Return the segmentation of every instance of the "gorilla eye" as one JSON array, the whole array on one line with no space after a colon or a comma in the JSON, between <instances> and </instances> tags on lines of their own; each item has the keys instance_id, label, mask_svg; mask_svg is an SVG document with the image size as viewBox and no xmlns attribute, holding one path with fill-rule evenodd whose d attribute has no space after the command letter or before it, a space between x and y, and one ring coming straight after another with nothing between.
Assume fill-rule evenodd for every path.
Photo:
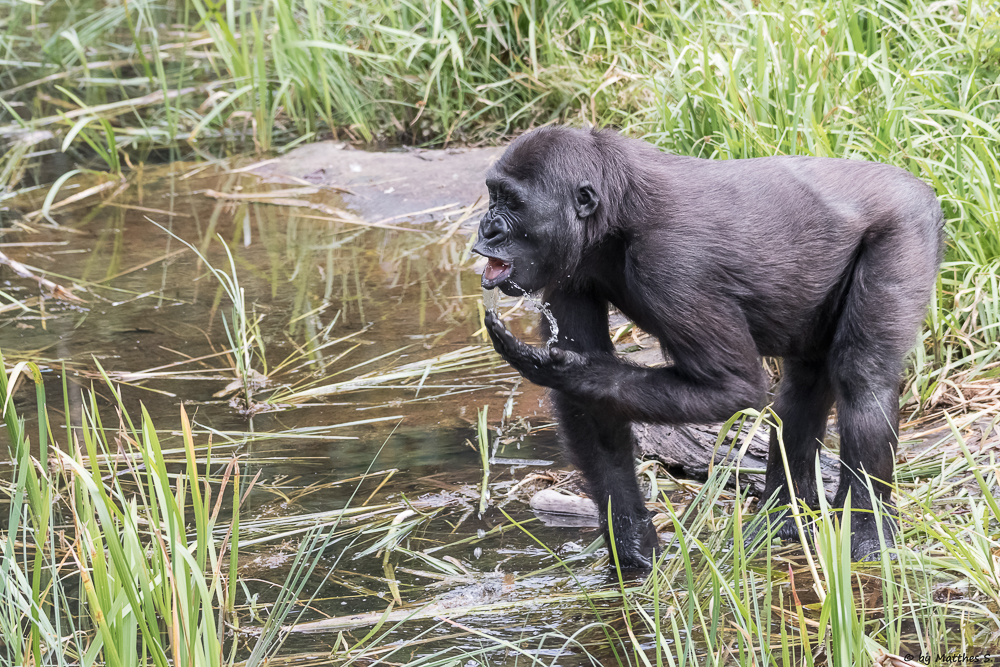
<instances>
[{"instance_id":1,"label":"gorilla eye","mask_svg":"<svg viewBox=\"0 0 1000 667\"><path fill-rule=\"evenodd\" d=\"M509 210L515 210L521 202L518 199L513 193L503 187L497 188L494 199L496 200L494 205Z\"/></svg>"}]
</instances>

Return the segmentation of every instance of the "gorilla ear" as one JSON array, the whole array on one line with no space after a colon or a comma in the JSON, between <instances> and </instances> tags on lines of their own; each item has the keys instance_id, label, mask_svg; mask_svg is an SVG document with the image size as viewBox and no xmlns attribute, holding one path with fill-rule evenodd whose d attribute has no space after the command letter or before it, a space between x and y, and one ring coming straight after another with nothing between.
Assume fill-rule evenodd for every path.
<instances>
[{"instance_id":1,"label":"gorilla ear","mask_svg":"<svg viewBox=\"0 0 1000 667\"><path fill-rule=\"evenodd\" d=\"M585 180L580 182L576 189L574 200L575 209L578 217L582 219L589 217L595 212L600 202L599 196L594 188L588 181Z\"/></svg>"}]
</instances>

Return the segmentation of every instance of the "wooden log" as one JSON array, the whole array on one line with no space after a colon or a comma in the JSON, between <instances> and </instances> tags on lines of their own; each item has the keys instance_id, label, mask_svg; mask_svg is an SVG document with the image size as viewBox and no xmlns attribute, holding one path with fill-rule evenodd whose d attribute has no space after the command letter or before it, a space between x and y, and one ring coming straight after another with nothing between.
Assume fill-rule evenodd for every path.
<instances>
[{"instance_id":1,"label":"wooden log","mask_svg":"<svg viewBox=\"0 0 1000 667\"><path fill-rule=\"evenodd\" d=\"M734 463L749 427L744 427L743 432L738 434L734 429L716 449L716 443L722 424L672 426L644 424L637 424L633 427L639 454L644 458L654 459L663 463L674 476L702 480L707 479L714 454L714 465L724 465ZM764 471L766 467L769 444L769 429L765 427L758 430L746 452L738 464L740 468ZM820 465L827 497L832 501L839 479L839 459L821 450ZM761 495L764 485L764 474L740 474L741 487L745 488L749 485L751 495ZM734 446L732 436L738 436ZM735 480L731 477L730 484L735 484Z\"/></svg>"}]
</instances>

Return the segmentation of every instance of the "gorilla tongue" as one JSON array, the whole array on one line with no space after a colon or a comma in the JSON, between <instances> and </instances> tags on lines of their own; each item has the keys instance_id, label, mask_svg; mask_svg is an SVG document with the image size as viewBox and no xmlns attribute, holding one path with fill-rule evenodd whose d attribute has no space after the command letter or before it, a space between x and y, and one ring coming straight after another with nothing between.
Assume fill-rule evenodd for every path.
<instances>
[{"instance_id":1,"label":"gorilla tongue","mask_svg":"<svg viewBox=\"0 0 1000 667\"><path fill-rule=\"evenodd\" d=\"M504 273L510 270L511 264L495 258L489 258L488 262L483 275L486 280L490 281L494 281Z\"/></svg>"}]
</instances>

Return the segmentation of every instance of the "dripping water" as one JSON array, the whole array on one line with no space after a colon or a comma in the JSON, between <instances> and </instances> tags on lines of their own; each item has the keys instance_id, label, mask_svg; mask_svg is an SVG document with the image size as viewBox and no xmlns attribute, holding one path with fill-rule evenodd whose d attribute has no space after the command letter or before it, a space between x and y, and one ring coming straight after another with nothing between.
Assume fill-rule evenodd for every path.
<instances>
[{"instance_id":1,"label":"dripping water","mask_svg":"<svg viewBox=\"0 0 1000 667\"><path fill-rule=\"evenodd\" d=\"M482 293L482 300L486 313L491 311L496 312L499 301L499 288L487 289L483 288Z\"/></svg>"},{"instance_id":2,"label":"dripping water","mask_svg":"<svg viewBox=\"0 0 1000 667\"><path fill-rule=\"evenodd\" d=\"M511 286L522 293L525 298L525 307L528 311L541 313L548 322L551 334L545 345L546 351L558 341L559 327L556 319L550 308L550 304L542 301L512 281L507 281ZM498 287L489 290L483 289L483 305L486 310L496 312L500 297Z\"/></svg>"}]
</instances>

